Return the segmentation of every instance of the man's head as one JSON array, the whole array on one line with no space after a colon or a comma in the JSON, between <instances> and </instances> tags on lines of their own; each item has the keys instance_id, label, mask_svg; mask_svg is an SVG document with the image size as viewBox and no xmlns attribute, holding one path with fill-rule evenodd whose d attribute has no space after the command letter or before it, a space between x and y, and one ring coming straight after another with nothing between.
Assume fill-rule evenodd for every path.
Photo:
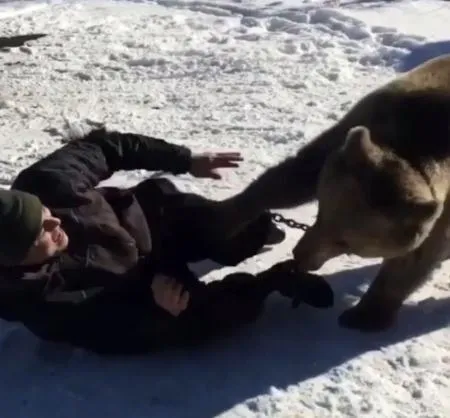
<instances>
[{"instance_id":1,"label":"man's head","mask_svg":"<svg viewBox=\"0 0 450 418\"><path fill-rule=\"evenodd\" d=\"M0 190L0 264L7 266L34 264L41 263L65 250L68 244L68 237L60 226L60 219L53 217L49 209L42 205L38 197L28 193L16 190Z\"/></svg>"},{"instance_id":2,"label":"man's head","mask_svg":"<svg viewBox=\"0 0 450 418\"><path fill-rule=\"evenodd\" d=\"M343 147L330 157L324 166L318 188L319 211L315 224L307 231L294 249L294 253L303 270L318 270L326 261L342 254L354 254L362 257L375 258L390 258L402 255L418 247L428 235L442 209L442 204L436 201L430 187L422 176L405 161L399 158L393 153L383 149L373 142L369 130L364 127L356 127L349 131Z\"/></svg>"}]
</instances>

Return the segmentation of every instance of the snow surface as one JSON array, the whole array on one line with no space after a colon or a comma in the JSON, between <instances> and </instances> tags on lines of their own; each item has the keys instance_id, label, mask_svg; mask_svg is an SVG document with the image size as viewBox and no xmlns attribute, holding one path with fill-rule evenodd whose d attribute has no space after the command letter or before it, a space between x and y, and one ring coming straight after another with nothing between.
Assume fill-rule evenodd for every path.
<instances>
[{"instance_id":1,"label":"snow surface","mask_svg":"<svg viewBox=\"0 0 450 418\"><path fill-rule=\"evenodd\" d=\"M338 119L362 95L424 59L450 51L447 26L450 19L450 3L434 0L384 2L316 1L199 1L161 0L154 2L0 2L0 37L41 31L50 34L23 47L0 51L0 184L7 188L18 171L60 145L62 137L105 122L108 127L157 135L198 150L241 150L246 161L238 170L225 172L223 182L202 181L183 176L176 179L180 187L222 198L239 191L262 171L288 155ZM378 260L362 260L356 257L341 257L326 264L320 272L326 274L336 293L336 308L325 311L302 307L293 312L283 298L272 297L261 320L232 338L195 351L170 353L131 359L106 360L87 353L39 341L18 324L0 323L0 414L2 418L69 417L151 418L374 417L450 417L450 293L448 264L444 264L432 280L410 298L402 310L397 326L383 333L368 335L338 328L337 315L364 292L377 269ZM239 269L256 272L287 256L301 233L288 231L287 242L242 264ZM309 224L315 218L315 204L284 213ZM146 172L117 173L109 182L126 185L142 179ZM221 279L231 268L205 272L204 280Z\"/></svg>"}]
</instances>

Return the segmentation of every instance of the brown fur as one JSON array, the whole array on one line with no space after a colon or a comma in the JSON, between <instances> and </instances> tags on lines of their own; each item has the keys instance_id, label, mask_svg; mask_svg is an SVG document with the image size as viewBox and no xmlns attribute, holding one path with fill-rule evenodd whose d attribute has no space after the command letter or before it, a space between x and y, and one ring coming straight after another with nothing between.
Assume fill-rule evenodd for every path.
<instances>
[{"instance_id":1,"label":"brown fur","mask_svg":"<svg viewBox=\"0 0 450 418\"><path fill-rule=\"evenodd\" d=\"M436 266L449 255L450 211L449 187L450 183L450 54L427 62L366 95L339 121L291 157L266 171L242 192L224 202L224 206L235 215L221 225L226 228L233 222L239 221L243 224L264 210L297 206L317 198L319 202L318 218L312 228L305 233L294 249L294 255L301 269L314 271L330 259L344 253L356 254L362 257L380 257L384 258L380 271L369 289L356 306L343 313L340 318L341 325L362 330L381 330L391 325L404 300L427 279Z\"/></svg>"}]
</instances>

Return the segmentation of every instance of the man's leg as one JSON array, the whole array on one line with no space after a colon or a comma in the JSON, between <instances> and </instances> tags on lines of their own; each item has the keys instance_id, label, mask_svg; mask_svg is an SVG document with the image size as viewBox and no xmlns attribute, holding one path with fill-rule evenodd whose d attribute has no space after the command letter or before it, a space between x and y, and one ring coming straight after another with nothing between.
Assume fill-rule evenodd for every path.
<instances>
[{"instance_id":1,"label":"man's leg","mask_svg":"<svg viewBox=\"0 0 450 418\"><path fill-rule=\"evenodd\" d=\"M205 343L231 334L239 329L256 321L263 312L266 299L272 292L277 292L291 300L293 308L302 302L320 308L330 307L333 303L333 293L328 283L319 276L296 272L293 268L293 263L289 261L279 263L256 275L244 273L233 273L221 280L208 283L199 282L186 266L179 265L168 273L176 275L190 293L190 301L187 309L176 318L154 304L151 294L150 285L143 280L138 286L102 298L81 309L75 307L72 313L61 323L61 340L69 341L74 345L93 351L101 355L141 355L173 348L181 348Z\"/></svg>"},{"instance_id":2,"label":"man's leg","mask_svg":"<svg viewBox=\"0 0 450 418\"><path fill-rule=\"evenodd\" d=\"M333 293L329 284L321 276L295 272L293 262L288 261L279 263L256 275L245 273L233 273L218 281L214 281L207 284L201 283L189 289L191 296L188 308L177 318L172 317L167 320L165 329L160 326L159 337L154 335L151 340L158 342L155 346L161 349L169 347L182 347L205 343L212 340L229 335L245 326L255 322L262 315L264 308L264 303L270 294L277 292L291 300L292 306L296 307L302 302L318 308L327 308L333 305ZM155 328L148 328L154 332Z\"/></svg>"},{"instance_id":3,"label":"man's leg","mask_svg":"<svg viewBox=\"0 0 450 418\"><path fill-rule=\"evenodd\" d=\"M61 333L57 339L104 356L118 356L141 355L168 349L181 348L201 344L223 335L227 335L234 330L257 319L262 311L264 301L271 291L264 281L258 281L256 277L248 274L233 274L220 281L206 284L198 281L188 267L180 265L172 266L168 265L166 272L176 277L190 293L189 307L176 318L155 304L151 295L150 285L143 283L133 289L129 288L123 293L119 292L101 298L80 309L73 309L62 322Z\"/></svg>"},{"instance_id":4,"label":"man's leg","mask_svg":"<svg viewBox=\"0 0 450 418\"><path fill-rule=\"evenodd\" d=\"M163 241L164 252L168 253L177 254L187 262L199 261L205 259L210 259L223 265L236 265L246 259L258 254L265 245L272 245L282 242L285 237L284 231L278 229L272 220L270 212L264 212L248 224L237 234L229 238L217 234L210 224L210 219L202 216L209 208L216 204L216 202L195 194L179 194L169 198L165 209Z\"/></svg>"},{"instance_id":5,"label":"man's leg","mask_svg":"<svg viewBox=\"0 0 450 418\"><path fill-rule=\"evenodd\" d=\"M216 230L213 219L204 215L210 213L219 202L204 197L193 193L183 193L170 180L163 178L145 180L135 187L135 194L151 226L153 246L152 252L159 257L165 257L169 254L175 254L179 261L192 262L210 259L224 265L235 265L248 258L257 254L266 245L272 245L283 241L285 233L272 222L269 211L262 213L242 229L239 234L229 238Z\"/></svg>"}]
</instances>

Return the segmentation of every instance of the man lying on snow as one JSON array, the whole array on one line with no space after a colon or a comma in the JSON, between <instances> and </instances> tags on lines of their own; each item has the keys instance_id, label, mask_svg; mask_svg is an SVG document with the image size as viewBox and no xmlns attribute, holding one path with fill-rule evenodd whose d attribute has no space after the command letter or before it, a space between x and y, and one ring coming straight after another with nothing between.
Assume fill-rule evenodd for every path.
<instances>
[{"instance_id":1,"label":"man lying on snow","mask_svg":"<svg viewBox=\"0 0 450 418\"><path fill-rule=\"evenodd\" d=\"M242 273L231 274L222 280L207 284L200 282L188 268L187 263L209 258L223 265L234 265L258 253L264 245L282 241L285 235L273 225L269 213L265 213L238 236L228 241L208 234L208 228L197 215L199 208L214 202L198 195L179 192L169 180L150 178L128 189L97 186L116 171L141 169L174 173L190 173L196 177L219 178L216 168L237 166L240 154L193 155L189 149L147 136L129 133L110 132L99 128L79 139L70 142L18 174L11 190L0 191L0 318L11 321L19 321L41 339L64 342L103 354L137 354L163 347L201 341L255 319L261 311L266 297L275 290L297 303L302 300L320 308L331 305L333 296L329 286L323 279L305 275L300 277L281 263L255 276Z\"/></svg>"}]
</instances>

